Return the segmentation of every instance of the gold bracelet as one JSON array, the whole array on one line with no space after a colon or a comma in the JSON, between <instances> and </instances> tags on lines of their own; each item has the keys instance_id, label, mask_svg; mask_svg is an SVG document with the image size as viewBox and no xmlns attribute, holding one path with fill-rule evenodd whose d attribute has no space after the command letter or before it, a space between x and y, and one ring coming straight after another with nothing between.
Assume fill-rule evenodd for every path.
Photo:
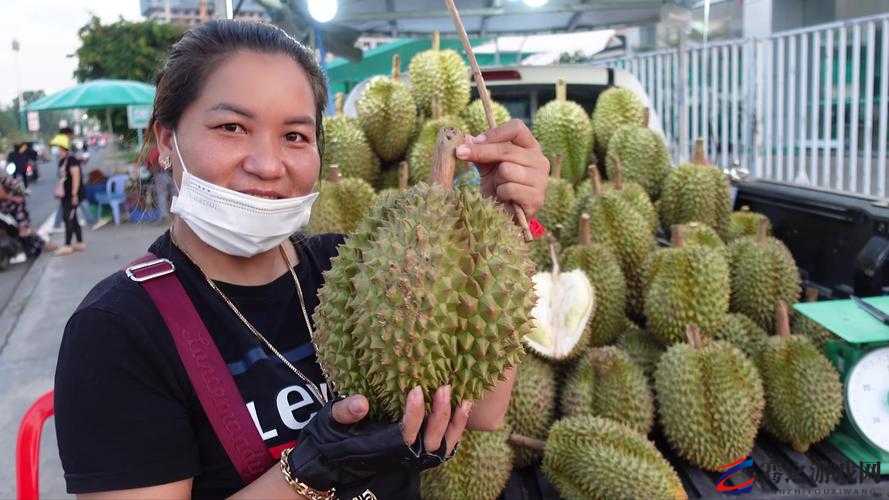
<instances>
[{"instance_id":1,"label":"gold bracelet","mask_svg":"<svg viewBox=\"0 0 889 500\"><path fill-rule=\"evenodd\" d=\"M288 460L290 454L294 448L289 448L282 452L280 461L282 473L285 480L295 492L309 500L335 500L335 487L325 491L321 491L314 489L302 482L292 476Z\"/></svg>"}]
</instances>

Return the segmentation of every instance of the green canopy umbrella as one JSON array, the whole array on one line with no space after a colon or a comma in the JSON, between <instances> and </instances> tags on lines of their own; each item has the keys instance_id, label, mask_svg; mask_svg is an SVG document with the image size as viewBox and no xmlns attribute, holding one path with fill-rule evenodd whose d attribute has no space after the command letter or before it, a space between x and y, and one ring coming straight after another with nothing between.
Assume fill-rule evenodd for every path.
<instances>
[{"instance_id":1,"label":"green canopy umbrella","mask_svg":"<svg viewBox=\"0 0 889 500\"><path fill-rule=\"evenodd\" d=\"M27 111L37 111L71 109L96 109L116 107L123 107L129 105L149 105L153 104L155 93L154 86L140 82L127 80L98 79L90 81L71 87L41 98L27 106Z\"/></svg>"}]
</instances>

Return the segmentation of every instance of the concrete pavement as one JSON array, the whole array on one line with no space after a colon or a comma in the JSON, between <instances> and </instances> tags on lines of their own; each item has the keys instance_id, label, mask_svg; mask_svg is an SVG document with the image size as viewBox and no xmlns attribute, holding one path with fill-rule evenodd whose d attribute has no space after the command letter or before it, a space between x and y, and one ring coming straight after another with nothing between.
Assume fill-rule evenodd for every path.
<instances>
[{"instance_id":1,"label":"concrete pavement","mask_svg":"<svg viewBox=\"0 0 889 500\"><path fill-rule=\"evenodd\" d=\"M120 226L109 225L95 231L86 230L84 236L88 247L86 251L65 257L43 256L33 263L16 286L13 298L0 315L0 499L15 498L15 443L19 421L26 410L35 399L52 388L56 361L62 333L67 319L93 285L131 260L142 255L150 243L167 228L162 224L124 224ZM43 432L40 469L41 499L70 498L66 493L57 449L54 426L51 419ZM45 183L51 178L44 171Z\"/></svg>"}]
</instances>

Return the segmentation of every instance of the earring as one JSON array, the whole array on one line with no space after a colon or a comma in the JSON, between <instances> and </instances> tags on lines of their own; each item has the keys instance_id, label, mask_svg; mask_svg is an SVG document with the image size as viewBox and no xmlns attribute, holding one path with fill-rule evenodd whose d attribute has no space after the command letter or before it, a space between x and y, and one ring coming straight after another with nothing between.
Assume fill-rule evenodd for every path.
<instances>
[{"instance_id":1,"label":"earring","mask_svg":"<svg viewBox=\"0 0 889 500\"><path fill-rule=\"evenodd\" d=\"M172 164L171 158L169 155L160 159L160 165L164 168L162 169L167 170L171 168Z\"/></svg>"}]
</instances>

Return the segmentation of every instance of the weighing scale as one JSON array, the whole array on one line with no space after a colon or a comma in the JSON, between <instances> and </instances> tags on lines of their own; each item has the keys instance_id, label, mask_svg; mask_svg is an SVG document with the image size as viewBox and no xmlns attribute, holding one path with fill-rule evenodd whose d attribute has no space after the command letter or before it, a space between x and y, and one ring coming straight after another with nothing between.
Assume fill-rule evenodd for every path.
<instances>
[{"instance_id":1,"label":"weighing scale","mask_svg":"<svg viewBox=\"0 0 889 500\"><path fill-rule=\"evenodd\" d=\"M844 395L845 407L842 423L829 438L830 442L855 464L880 462L880 472L884 475L889 474L889 326L880 321L849 299L795 304L794 309L831 331L836 337L825 343L824 352L837 368L844 384ZM889 315L889 296L867 298L862 300Z\"/></svg>"}]
</instances>

